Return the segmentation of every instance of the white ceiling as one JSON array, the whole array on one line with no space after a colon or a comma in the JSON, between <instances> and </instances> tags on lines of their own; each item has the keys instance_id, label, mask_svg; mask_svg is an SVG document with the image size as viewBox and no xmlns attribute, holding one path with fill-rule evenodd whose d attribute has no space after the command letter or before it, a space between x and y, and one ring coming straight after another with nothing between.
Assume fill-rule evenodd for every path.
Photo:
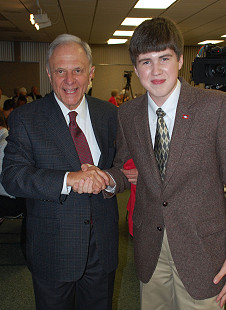
<instances>
[{"instance_id":1,"label":"white ceiling","mask_svg":"<svg viewBox=\"0 0 226 310\"><path fill-rule=\"evenodd\" d=\"M133 8L138 0L35 0L0 0L0 40L17 41L27 41L50 42L59 34L66 33L77 35L90 44L105 44L110 37L111 39L115 30L133 30L135 27L126 27L120 26L125 17L149 17L164 16L173 19L180 28L183 34L185 41L185 45L197 45L198 42L209 39L222 39L221 35L226 34L226 0L177 0L172 6L165 10L145 10ZM38 4L42 8L42 12L47 13L52 22L52 26L37 31L30 23L29 18L29 13L38 14ZM225 46L226 42L220 45Z\"/></svg>"}]
</instances>

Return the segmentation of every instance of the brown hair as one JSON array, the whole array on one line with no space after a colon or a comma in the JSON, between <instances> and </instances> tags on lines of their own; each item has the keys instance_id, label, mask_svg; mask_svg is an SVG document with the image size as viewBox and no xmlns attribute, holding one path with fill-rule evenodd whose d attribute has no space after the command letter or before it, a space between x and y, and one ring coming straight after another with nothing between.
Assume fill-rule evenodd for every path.
<instances>
[{"instance_id":1,"label":"brown hair","mask_svg":"<svg viewBox=\"0 0 226 310\"><path fill-rule=\"evenodd\" d=\"M136 28L130 41L129 50L130 56L133 64L136 68L136 62L137 58L140 54L144 54L150 52L157 52L162 51L168 48L172 49L176 54L178 61L183 52L183 48L184 42L183 37L180 31L177 27L174 22L166 18L158 17L150 20L146 20Z\"/></svg>"}]
</instances>

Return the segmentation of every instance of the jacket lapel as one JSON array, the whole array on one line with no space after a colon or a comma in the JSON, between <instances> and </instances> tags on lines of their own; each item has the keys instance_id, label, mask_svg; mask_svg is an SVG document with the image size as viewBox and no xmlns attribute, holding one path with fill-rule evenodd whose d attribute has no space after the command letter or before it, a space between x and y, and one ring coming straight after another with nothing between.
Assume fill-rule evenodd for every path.
<instances>
[{"instance_id":1,"label":"jacket lapel","mask_svg":"<svg viewBox=\"0 0 226 310\"><path fill-rule=\"evenodd\" d=\"M108 128L106 124L105 116L103 112L99 107L99 106L92 97L86 97L86 98L88 105L90 116L91 121L95 137L98 145L100 149L101 154L98 165L102 170L105 167L106 157L108 153Z\"/></svg>"},{"instance_id":2,"label":"jacket lapel","mask_svg":"<svg viewBox=\"0 0 226 310\"><path fill-rule=\"evenodd\" d=\"M145 156L146 168L147 166L148 171L147 175L148 175L155 178L157 183L161 186L162 183L159 171L156 160L152 143L149 123L148 114L148 103L147 94L142 97L141 101L137 104L136 115L134 118L134 127L136 131L136 133L139 139L139 143L143 147L138 150L137 150L140 154L141 159ZM142 161L143 163L143 158Z\"/></svg>"},{"instance_id":3,"label":"jacket lapel","mask_svg":"<svg viewBox=\"0 0 226 310\"><path fill-rule=\"evenodd\" d=\"M56 142L56 146L59 148L59 152L63 153L66 160L72 167L73 171L77 171L81 169L81 166L79 158L74 145L73 140L70 133L65 119L61 110L54 97L53 93L51 93L48 98L49 100L46 101L46 108L45 112L46 118L45 125L46 123L46 129L52 137L52 140Z\"/></svg>"},{"instance_id":4,"label":"jacket lapel","mask_svg":"<svg viewBox=\"0 0 226 310\"><path fill-rule=\"evenodd\" d=\"M178 103L175 120L174 127L171 139L170 146L169 155L167 163L166 172L164 183L165 187L169 181L175 171L176 168L181 156L191 127L193 122L196 111L195 106L195 98L191 94L193 93L189 90L191 86L184 81L182 81L181 90Z\"/></svg>"}]
</instances>

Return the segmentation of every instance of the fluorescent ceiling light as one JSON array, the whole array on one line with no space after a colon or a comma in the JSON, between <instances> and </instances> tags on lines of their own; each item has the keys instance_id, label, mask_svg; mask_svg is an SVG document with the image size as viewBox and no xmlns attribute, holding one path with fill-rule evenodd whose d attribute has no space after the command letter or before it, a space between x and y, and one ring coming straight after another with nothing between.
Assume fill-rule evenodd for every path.
<instances>
[{"instance_id":1,"label":"fluorescent ceiling light","mask_svg":"<svg viewBox=\"0 0 226 310\"><path fill-rule=\"evenodd\" d=\"M220 36L222 37L226 37L226 33L225 35Z\"/></svg>"},{"instance_id":2,"label":"fluorescent ceiling light","mask_svg":"<svg viewBox=\"0 0 226 310\"><path fill-rule=\"evenodd\" d=\"M50 20L46 13L37 14L36 15L32 14L30 14L30 21L32 25L34 25L37 30L47 27L51 26L52 25Z\"/></svg>"},{"instance_id":3,"label":"fluorescent ceiling light","mask_svg":"<svg viewBox=\"0 0 226 310\"><path fill-rule=\"evenodd\" d=\"M114 32L113 35L114 36L130 36L128 37L132 36L134 31L124 31L118 30Z\"/></svg>"},{"instance_id":4,"label":"fluorescent ceiling light","mask_svg":"<svg viewBox=\"0 0 226 310\"><path fill-rule=\"evenodd\" d=\"M121 25L126 26L137 26L139 25L144 21L148 19L152 19L150 18L134 18L128 17L126 18L125 18Z\"/></svg>"},{"instance_id":5,"label":"fluorescent ceiling light","mask_svg":"<svg viewBox=\"0 0 226 310\"><path fill-rule=\"evenodd\" d=\"M199 45L212 44L217 44L225 41L223 40L206 40L198 43Z\"/></svg>"},{"instance_id":6,"label":"fluorescent ceiling light","mask_svg":"<svg viewBox=\"0 0 226 310\"><path fill-rule=\"evenodd\" d=\"M128 40L126 39L110 39L106 42L109 44L123 44Z\"/></svg>"},{"instance_id":7,"label":"fluorescent ceiling light","mask_svg":"<svg viewBox=\"0 0 226 310\"><path fill-rule=\"evenodd\" d=\"M35 24L34 15L32 14L30 14L30 21L33 26Z\"/></svg>"},{"instance_id":8,"label":"fluorescent ceiling light","mask_svg":"<svg viewBox=\"0 0 226 310\"><path fill-rule=\"evenodd\" d=\"M135 6L134 8L145 9L164 9L168 8L171 4L175 2L177 0L158 0L160 1L152 0L139 0Z\"/></svg>"},{"instance_id":9,"label":"fluorescent ceiling light","mask_svg":"<svg viewBox=\"0 0 226 310\"><path fill-rule=\"evenodd\" d=\"M42 13L44 14L40 14L34 15L34 19L36 23L46 23L50 21L46 13Z\"/></svg>"},{"instance_id":10,"label":"fluorescent ceiling light","mask_svg":"<svg viewBox=\"0 0 226 310\"><path fill-rule=\"evenodd\" d=\"M52 25L50 19L48 22L44 22L37 24L39 25L39 29L45 28L51 26Z\"/></svg>"}]
</instances>

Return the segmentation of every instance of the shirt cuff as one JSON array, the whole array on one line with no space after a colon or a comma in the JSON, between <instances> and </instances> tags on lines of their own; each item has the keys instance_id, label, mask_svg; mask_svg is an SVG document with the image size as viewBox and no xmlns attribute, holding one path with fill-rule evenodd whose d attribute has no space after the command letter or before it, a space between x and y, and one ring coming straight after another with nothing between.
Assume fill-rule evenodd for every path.
<instances>
[{"instance_id":1,"label":"shirt cuff","mask_svg":"<svg viewBox=\"0 0 226 310\"><path fill-rule=\"evenodd\" d=\"M113 181L115 185L113 186L115 187L111 187L109 184L106 188L105 191L109 193L115 193L116 185L116 183L113 177L109 172L105 171Z\"/></svg>"},{"instance_id":2,"label":"shirt cuff","mask_svg":"<svg viewBox=\"0 0 226 310\"><path fill-rule=\"evenodd\" d=\"M70 172L66 172L64 178L63 183L63 187L61 193L61 194L65 195L69 195L71 191L71 186L67 186L67 177L69 173Z\"/></svg>"}]
</instances>

